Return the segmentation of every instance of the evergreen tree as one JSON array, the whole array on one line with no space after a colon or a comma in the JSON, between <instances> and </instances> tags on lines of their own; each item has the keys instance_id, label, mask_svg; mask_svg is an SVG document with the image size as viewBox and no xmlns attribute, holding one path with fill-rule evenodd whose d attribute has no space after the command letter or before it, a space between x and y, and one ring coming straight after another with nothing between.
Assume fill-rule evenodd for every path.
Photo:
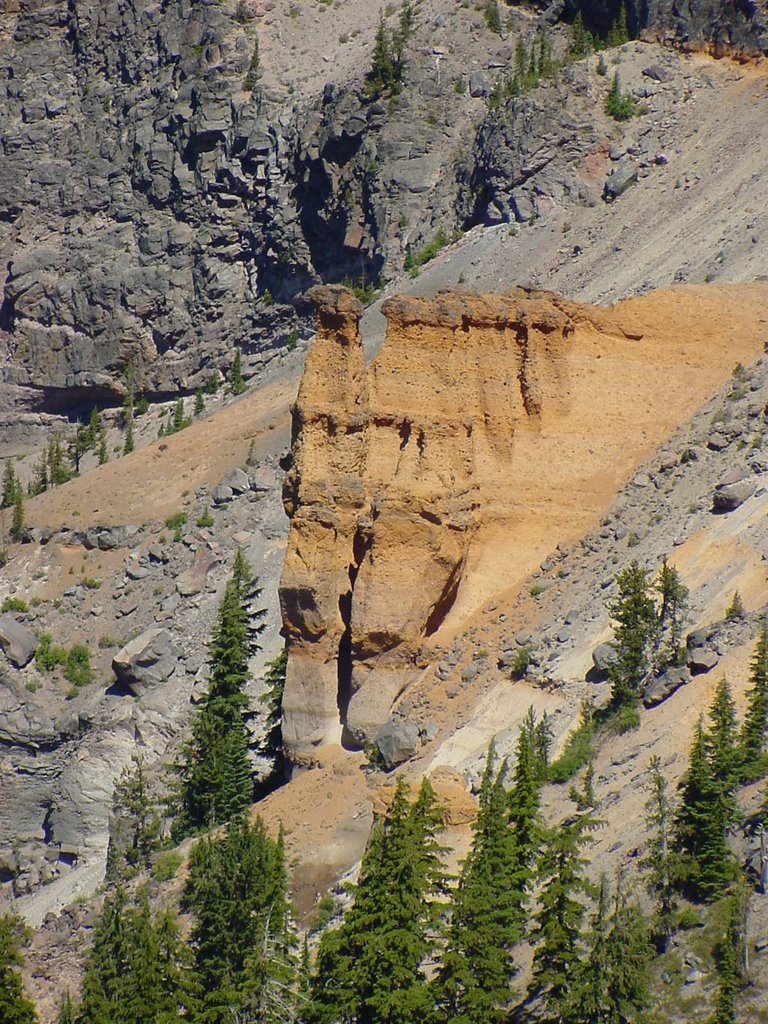
<instances>
[{"instance_id":1,"label":"evergreen tree","mask_svg":"<svg viewBox=\"0 0 768 1024\"><path fill-rule=\"evenodd\" d=\"M109 460L106 429L103 427L99 431L97 452L98 464L102 465L106 464Z\"/></svg>"},{"instance_id":2,"label":"evergreen tree","mask_svg":"<svg viewBox=\"0 0 768 1024\"><path fill-rule=\"evenodd\" d=\"M4 1024L37 1024L37 1016L34 1006L25 996L20 969L23 965L23 958L21 952L21 940L23 929L18 918L6 915L0 917L0 1021Z\"/></svg>"},{"instance_id":3,"label":"evergreen tree","mask_svg":"<svg viewBox=\"0 0 768 1024\"><path fill-rule=\"evenodd\" d=\"M653 958L653 948L650 943L642 911L635 903L628 902L624 892L621 878L619 876L607 946L609 971L606 980L605 991L608 1010L607 1016L595 1019L594 1024L600 1024L604 1019L612 1024L634 1024L649 1004L648 976L650 964Z\"/></svg>"},{"instance_id":4,"label":"evergreen tree","mask_svg":"<svg viewBox=\"0 0 768 1024\"><path fill-rule=\"evenodd\" d=\"M738 972L738 953L740 942L741 917L738 898L735 894L729 897L729 911L725 931L714 952L718 978L718 989L715 1004L715 1011L710 1024L736 1024L736 997L739 985Z\"/></svg>"},{"instance_id":5,"label":"evergreen tree","mask_svg":"<svg viewBox=\"0 0 768 1024\"><path fill-rule=\"evenodd\" d=\"M586 812L562 822L546 834L544 847L539 857L538 870L542 882L532 939L536 946L533 961L533 990L544 995L550 1013L556 1018L562 1015L567 1007L572 973L579 965L582 940L581 927L586 909L583 899L594 891L583 873L587 861L582 852L598 822Z\"/></svg>"},{"instance_id":6,"label":"evergreen tree","mask_svg":"<svg viewBox=\"0 0 768 1024\"><path fill-rule=\"evenodd\" d=\"M768 633L765 620L762 622L750 668L751 689L747 693L747 708L740 738L741 781L753 781L762 777L768 770L766 755L766 739L768 735Z\"/></svg>"},{"instance_id":7,"label":"evergreen tree","mask_svg":"<svg viewBox=\"0 0 768 1024\"><path fill-rule=\"evenodd\" d=\"M528 871L509 820L507 795L504 788L507 766L505 762L495 770L495 749L490 746L479 796L479 815L475 825L472 850L464 864L458 888L453 896L450 929L434 987L436 1004L435 1021L439 1024L504 1024L508 1017L507 1005L512 997L511 981L515 971L511 950L524 936L523 908Z\"/></svg>"},{"instance_id":8,"label":"evergreen tree","mask_svg":"<svg viewBox=\"0 0 768 1024\"><path fill-rule=\"evenodd\" d=\"M738 811L735 795L739 770L739 763L735 711L727 682L724 678L718 685L711 709L712 727L709 733L705 732L703 722L699 722L691 752L688 770L676 822L677 844L685 858L686 877L698 896L709 901L722 896L734 874L734 861L728 846L728 832L736 820Z\"/></svg>"},{"instance_id":9,"label":"evergreen tree","mask_svg":"<svg viewBox=\"0 0 768 1024\"><path fill-rule=\"evenodd\" d=\"M124 770L116 784L113 799L113 819L110 823L110 838L107 856L106 878L109 882L122 879L139 870L150 868L152 855L159 849L162 835L162 824L144 760L139 754L132 758L132 767Z\"/></svg>"},{"instance_id":10,"label":"evergreen tree","mask_svg":"<svg viewBox=\"0 0 768 1024\"><path fill-rule=\"evenodd\" d=\"M583 962L574 969L572 991L563 1009L562 1024L599 1024L610 1020L612 1024L611 1009L608 993L608 982L610 970L609 945L610 893L606 875L601 875L597 903L591 921L591 928L587 938L588 950Z\"/></svg>"},{"instance_id":11,"label":"evergreen tree","mask_svg":"<svg viewBox=\"0 0 768 1024\"><path fill-rule=\"evenodd\" d=\"M74 1004L72 1002L69 989L68 988L60 1009L57 1024L76 1024L76 1017Z\"/></svg>"},{"instance_id":12,"label":"evergreen tree","mask_svg":"<svg viewBox=\"0 0 768 1024\"><path fill-rule=\"evenodd\" d=\"M246 385L242 375L242 365L240 348L236 348L230 373L230 389L233 395L239 395L245 392Z\"/></svg>"},{"instance_id":13,"label":"evergreen tree","mask_svg":"<svg viewBox=\"0 0 768 1024\"><path fill-rule=\"evenodd\" d=\"M269 973L261 955L265 942L275 944L284 952L292 945L286 890L286 878L282 841L277 843L270 839L260 818L252 827L240 816L231 822L223 835L217 837L207 836L194 846L190 860L190 872L185 894L186 905L196 917L192 937L197 975L202 997L195 1024L230 1024L233 1010L240 1011L260 998Z\"/></svg>"},{"instance_id":14,"label":"evergreen tree","mask_svg":"<svg viewBox=\"0 0 768 1024\"><path fill-rule=\"evenodd\" d=\"M427 780L423 782L418 800L409 808L405 783L400 779L387 819L376 824L363 862L353 904L340 927L325 934L321 942L313 985L313 1002L310 1021L322 1024L343 1020L349 1024L407 1024L427 1018L432 996L421 972L421 965L436 948L434 929L440 909L433 898L446 889L436 836L440 827L433 792Z\"/></svg>"},{"instance_id":15,"label":"evergreen tree","mask_svg":"<svg viewBox=\"0 0 768 1024\"><path fill-rule=\"evenodd\" d=\"M658 611L658 634L653 667L657 669L669 665L679 664L683 652L682 637L687 609L688 589L683 583L678 571L670 566L665 555L655 585L655 589L658 595L660 604Z\"/></svg>"},{"instance_id":16,"label":"evergreen tree","mask_svg":"<svg viewBox=\"0 0 768 1024\"><path fill-rule=\"evenodd\" d=\"M194 406L193 412L194 416L200 416L205 410L205 403L202 389L198 388L195 393Z\"/></svg>"},{"instance_id":17,"label":"evergreen tree","mask_svg":"<svg viewBox=\"0 0 768 1024\"><path fill-rule=\"evenodd\" d=\"M4 470L2 499L0 502L0 508L9 508L13 507L15 502L17 489L20 485L17 479L13 462L10 458L6 461Z\"/></svg>"},{"instance_id":18,"label":"evergreen tree","mask_svg":"<svg viewBox=\"0 0 768 1024\"><path fill-rule=\"evenodd\" d=\"M267 777L260 782L259 789L261 793L268 793L281 784L284 778L285 766L282 732L282 702L285 685L287 665L287 648L283 647L278 656L267 665L266 681L268 685L268 689L261 699L267 710L265 736L259 747L259 754L271 761L271 768Z\"/></svg>"},{"instance_id":19,"label":"evergreen tree","mask_svg":"<svg viewBox=\"0 0 768 1024\"><path fill-rule=\"evenodd\" d=\"M125 438L123 449L123 453L126 455L132 453L135 449L133 416L132 407L127 422Z\"/></svg>"},{"instance_id":20,"label":"evergreen tree","mask_svg":"<svg viewBox=\"0 0 768 1024\"><path fill-rule=\"evenodd\" d=\"M519 868L528 875L540 843L541 833L539 824L540 788L547 766L542 760L541 751L537 752L536 746L541 744L540 726L531 707L519 733L516 750L516 759L512 785L508 799L509 819L514 832L514 841ZM524 906L522 901L519 906L521 914ZM529 880L525 877L523 884Z\"/></svg>"},{"instance_id":21,"label":"evergreen tree","mask_svg":"<svg viewBox=\"0 0 768 1024\"><path fill-rule=\"evenodd\" d=\"M225 589L211 645L211 683L203 704L193 723L192 736L177 767L181 778L180 811L172 833L178 838L198 828L226 821L249 806L253 799L254 785L249 755L249 736L246 720L250 713L243 689L250 677L248 665L250 657L258 650L257 637L263 631L265 610L253 607L261 592L254 582L250 568L239 550L234 561L232 575Z\"/></svg>"},{"instance_id":22,"label":"evergreen tree","mask_svg":"<svg viewBox=\"0 0 768 1024\"><path fill-rule=\"evenodd\" d=\"M17 486L14 498L13 513L10 534L11 539L17 542L21 542L24 537L25 517L23 492L21 487Z\"/></svg>"},{"instance_id":23,"label":"evergreen tree","mask_svg":"<svg viewBox=\"0 0 768 1024\"><path fill-rule=\"evenodd\" d=\"M673 812L668 793L667 781L662 770L660 758L656 756L650 761L648 782L649 796L645 806L648 835L648 853L643 864L648 873L648 886L656 901L655 928L661 953L666 950L672 932L676 903L675 883L678 873L673 845Z\"/></svg>"},{"instance_id":24,"label":"evergreen tree","mask_svg":"<svg viewBox=\"0 0 768 1024\"><path fill-rule=\"evenodd\" d=\"M612 702L616 708L633 703L638 699L649 665L649 657L658 636L659 626L656 605L650 593L649 573L634 559L616 578L618 596L608 609L615 624L612 645L616 653L616 659L609 672L612 688Z\"/></svg>"}]
</instances>

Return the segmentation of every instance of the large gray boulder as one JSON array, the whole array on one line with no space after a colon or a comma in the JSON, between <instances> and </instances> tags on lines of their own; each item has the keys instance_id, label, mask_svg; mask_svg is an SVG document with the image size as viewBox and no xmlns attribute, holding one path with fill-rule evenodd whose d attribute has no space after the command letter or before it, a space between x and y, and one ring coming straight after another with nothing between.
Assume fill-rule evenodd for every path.
<instances>
[{"instance_id":1,"label":"large gray boulder","mask_svg":"<svg viewBox=\"0 0 768 1024\"><path fill-rule=\"evenodd\" d=\"M603 678L607 677L610 669L617 661L617 654L615 648L609 643L601 643L592 651L592 658L594 669L594 675Z\"/></svg>"},{"instance_id":2,"label":"large gray boulder","mask_svg":"<svg viewBox=\"0 0 768 1024\"><path fill-rule=\"evenodd\" d=\"M651 681L645 688L643 692L643 704L647 709L658 705L691 680L691 675L687 667L670 667L659 677Z\"/></svg>"},{"instance_id":3,"label":"large gray boulder","mask_svg":"<svg viewBox=\"0 0 768 1024\"><path fill-rule=\"evenodd\" d=\"M390 720L383 725L377 733L375 742L385 766L389 770L409 760L416 755L420 746L420 735L418 726L413 723L404 721Z\"/></svg>"},{"instance_id":4,"label":"large gray boulder","mask_svg":"<svg viewBox=\"0 0 768 1024\"><path fill-rule=\"evenodd\" d=\"M20 668L26 666L31 660L35 653L38 641L34 633L19 621L11 614L0 615L0 645L6 657L15 667Z\"/></svg>"},{"instance_id":5,"label":"large gray boulder","mask_svg":"<svg viewBox=\"0 0 768 1024\"><path fill-rule=\"evenodd\" d=\"M638 181L638 169L629 157L622 159L613 167L606 180L603 192L603 197L606 202L612 202Z\"/></svg>"},{"instance_id":6,"label":"large gray boulder","mask_svg":"<svg viewBox=\"0 0 768 1024\"><path fill-rule=\"evenodd\" d=\"M720 513L730 512L736 509L755 493L756 485L752 479L746 478L733 483L723 482L716 487L713 497L713 511Z\"/></svg>"},{"instance_id":7,"label":"large gray boulder","mask_svg":"<svg viewBox=\"0 0 768 1024\"><path fill-rule=\"evenodd\" d=\"M150 628L124 646L113 658L112 667L117 679L137 695L165 681L174 671L177 661L177 654L170 635L166 630L159 628Z\"/></svg>"}]
</instances>

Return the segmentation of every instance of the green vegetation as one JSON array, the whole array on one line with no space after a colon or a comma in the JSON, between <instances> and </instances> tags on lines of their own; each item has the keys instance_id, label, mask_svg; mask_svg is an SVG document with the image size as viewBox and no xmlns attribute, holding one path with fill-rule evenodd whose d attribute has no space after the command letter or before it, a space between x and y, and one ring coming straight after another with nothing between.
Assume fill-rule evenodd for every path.
<instances>
[{"instance_id":1,"label":"green vegetation","mask_svg":"<svg viewBox=\"0 0 768 1024\"><path fill-rule=\"evenodd\" d=\"M175 878L183 862L182 855L175 850L166 850L157 854L154 861L152 869L152 876L158 882L166 882Z\"/></svg>"},{"instance_id":2,"label":"green vegetation","mask_svg":"<svg viewBox=\"0 0 768 1024\"><path fill-rule=\"evenodd\" d=\"M239 395L245 392L246 386L242 374L242 366L240 349L236 348L230 373L229 389L233 395Z\"/></svg>"},{"instance_id":3,"label":"green vegetation","mask_svg":"<svg viewBox=\"0 0 768 1024\"><path fill-rule=\"evenodd\" d=\"M131 768L124 769L116 784L113 799L113 818L118 824L111 832L107 856L106 875L107 881L114 882L126 879L139 872L150 868L153 856L160 846L162 825L146 764L140 755L134 755Z\"/></svg>"},{"instance_id":4,"label":"green vegetation","mask_svg":"<svg viewBox=\"0 0 768 1024\"><path fill-rule=\"evenodd\" d=\"M383 12L380 16L379 24L375 36L371 67L366 76L364 88L367 95L374 99L386 93L396 95L401 91L407 65L405 55L406 47L415 29L415 9L411 0L402 0L397 26L393 31L387 27Z\"/></svg>"},{"instance_id":5,"label":"green vegetation","mask_svg":"<svg viewBox=\"0 0 768 1024\"><path fill-rule=\"evenodd\" d=\"M733 594L731 601L725 613L725 619L730 622L738 621L744 618L746 614L742 598L737 590Z\"/></svg>"},{"instance_id":6,"label":"green vegetation","mask_svg":"<svg viewBox=\"0 0 768 1024\"><path fill-rule=\"evenodd\" d=\"M184 749L177 767L180 783L177 812L173 832L177 839L206 827L227 821L247 808L253 800L254 784L248 753L249 735L246 720L251 714L243 689L250 676L248 666L249 659L258 649L257 638L264 628L264 610L254 608L260 593L243 554L238 550L219 610L217 623L211 643L211 682L203 703L194 719L191 739Z\"/></svg>"},{"instance_id":7,"label":"green vegetation","mask_svg":"<svg viewBox=\"0 0 768 1024\"><path fill-rule=\"evenodd\" d=\"M254 37L254 47L246 76L243 83L244 90L248 92L253 92L256 86L260 72L260 55L259 51L258 36Z\"/></svg>"},{"instance_id":8,"label":"green vegetation","mask_svg":"<svg viewBox=\"0 0 768 1024\"><path fill-rule=\"evenodd\" d=\"M196 526L200 528L208 528L213 526L215 521L213 516L209 510L205 510L196 520Z\"/></svg>"},{"instance_id":9,"label":"green vegetation","mask_svg":"<svg viewBox=\"0 0 768 1024\"><path fill-rule=\"evenodd\" d=\"M549 780L556 783L563 783L573 778L579 770L591 761L594 756L595 721L591 704L582 702L580 722L576 729L569 734L561 756L549 768Z\"/></svg>"},{"instance_id":10,"label":"green vegetation","mask_svg":"<svg viewBox=\"0 0 768 1024\"><path fill-rule=\"evenodd\" d=\"M187 522L187 514L183 511L179 511L168 516L165 521L165 526L174 531L173 540L177 543L181 542L183 538L183 528Z\"/></svg>"},{"instance_id":11,"label":"green vegetation","mask_svg":"<svg viewBox=\"0 0 768 1024\"><path fill-rule=\"evenodd\" d=\"M82 644L74 644L68 649L62 646L53 644L52 636L48 633L41 635L35 655L35 660L39 669L46 672L52 672L58 667L62 668L65 678L78 689L93 682L94 676L90 661L91 653L88 647Z\"/></svg>"},{"instance_id":12,"label":"green vegetation","mask_svg":"<svg viewBox=\"0 0 768 1024\"><path fill-rule=\"evenodd\" d=\"M14 498L12 520L9 535L12 540L16 542L21 542L25 534L25 519L24 498L22 489L20 486L16 488Z\"/></svg>"},{"instance_id":13,"label":"green vegetation","mask_svg":"<svg viewBox=\"0 0 768 1024\"><path fill-rule=\"evenodd\" d=\"M441 911L434 899L445 891L446 883L436 836L440 829L435 798L428 780L424 780L417 800L409 806L406 783L400 779L386 819L376 823L361 868L353 904L340 927L325 934L321 940L312 990L312 1024L330 1024L334 1021L388 1021L400 1024L426 1019L430 1009L430 994L420 970L422 962L438 947L435 929Z\"/></svg>"},{"instance_id":14,"label":"green vegetation","mask_svg":"<svg viewBox=\"0 0 768 1024\"><path fill-rule=\"evenodd\" d=\"M415 251L408 250L403 268L411 272L411 276L417 276L420 268L435 258L441 250L456 240L458 236L450 237L441 230L432 240L421 248Z\"/></svg>"},{"instance_id":15,"label":"green vegetation","mask_svg":"<svg viewBox=\"0 0 768 1024\"><path fill-rule=\"evenodd\" d=\"M502 31L502 21L499 6L497 0L487 0L483 11L486 25L492 31L500 35Z\"/></svg>"},{"instance_id":16,"label":"green vegetation","mask_svg":"<svg viewBox=\"0 0 768 1024\"><path fill-rule=\"evenodd\" d=\"M608 672L612 687L612 707L616 709L636 703L641 695L644 684L669 666L678 664L683 654L682 635L686 614L688 592L676 570L670 566L665 558L655 580L651 581L649 572L634 559L616 578L618 595L608 608L615 625L612 645L616 653L616 660Z\"/></svg>"},{"instance_id":17,"label":"green vegetation","mask_svg":"<svg viewBox=\"0 0 768 1024\"><path fill-rule=\"evenodd\" d=\"M21 488L17 478L13 461L9 459L5 463L2 496L0 500L0 508L12 508L15 504L17 489Z\"/></svg>"},{"instance_id":18,"label":"green vegetation","mask_svg":"<svg viewBox=\"0 0 768 1024\"><path fill-rule=\"evenodd\" d=\"M1 607L0 608L0 613L12 612L27 613L29 609L26 601L20 598L9 596L4 599Z\"/></svg>"},{"instance_id":19,"label":"green vegetation","mask_svg":"<svg viewBox=\"0 0 768 1024\"><path fill-rule=\"evenodd\" d=\"M637 108L630 94L622 92L620 80L618 71L615 71L611 86L605 100L605 112L616 121L625 121L631 119L637 112Z\"/></svg>"},{"instance_id":20,"label":"green vegetation","mask_svg":"<svg viewBox=\"0 0 768 1024\"><path fill-rule=\"evenodd\" d=\"M261 780L258 787L259 795L264 795L282 784L285 771L285 759L283 749L282 724L282 702L285 685L287 664L287 650L284 646L277 657L267 665L266 681L268 688L261 699L266 711L265 728L265 735L258 749L259 753L271 763L271 769L267 777Z\"/></svg>"},{"instance_id":21,"label":"green vegetation","mask_svg":"<svg viewBox=\"0 0 768 1024\"><path fill-rule=\"evenodd\" d=\"M38 1019L33 1004L25 997L21 971L24 963L21 950L25 934L24 927L18 918L3 914L0 918L0 1020L5 1024L37 1024Z\"/></svg>"}]
</instances>

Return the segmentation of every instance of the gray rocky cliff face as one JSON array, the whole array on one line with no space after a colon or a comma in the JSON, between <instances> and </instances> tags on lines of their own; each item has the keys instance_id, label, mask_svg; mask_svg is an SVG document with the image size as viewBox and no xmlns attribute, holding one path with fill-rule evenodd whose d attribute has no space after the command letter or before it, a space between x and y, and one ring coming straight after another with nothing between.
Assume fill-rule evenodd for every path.
<instances>
[{"instance_id":1,"label":"gray rocky cliff face","mask_svg":"<svg viewBox=\"0 0 768 1024\"><path fill-rule=\"evenodd\" d=\"M10 428L22 412L70 413L119 402L132 375L138 391L160 397L193 390L230 364L235 346L242 348L246 373L262 367L297 328L296 315L310 312L301 299L311 284L347 278L364 286L401 271L406 253L438 235L479 222L527 221L545 198L571 186L561 168L588 148L593 127L554 110L541 89L515 102L511 117L499 118L482 96L465 94L472 64L484 64L489 83L513 70L514 42L474 28L464 12L421 20L410 48L406 88L395 100L371 101L363 94L364 66L350 79L296 96L248 80L258 36L258 19L238 20L235 5L203 0L140 0L120 5L88 0L8 0L0 17L0 422ZM753 54L768 50L766 20L761 5L653 3L640 8L632 1L627 11L632 30L689 45ZM585 20L598 25L612 21L618 4L584 3ZM531 19L521 16L515 32L531 31Z\"/></svg>"}]
</instances>

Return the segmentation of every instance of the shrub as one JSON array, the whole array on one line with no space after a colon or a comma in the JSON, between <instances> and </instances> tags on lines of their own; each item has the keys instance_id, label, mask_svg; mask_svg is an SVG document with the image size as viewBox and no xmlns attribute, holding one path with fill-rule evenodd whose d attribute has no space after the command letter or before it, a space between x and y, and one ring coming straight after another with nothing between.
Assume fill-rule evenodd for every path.
<instances>
[{"instance_id":1,"label":"shrub","mask_svg":"<svg viewBox=\"0 0 768 1024\"><path fill-rule=\"evenodd\" d=\"M209 510L207 510L199 516L196 521L196 526L200 528L206 528L214 526L214 518Z\"/></svg>"},{"instance_id":2,"label":"shrub","mask_svg":"<svg viewBox=\"0 0 768 1024\"><path fill-rule=\"evenodd\" d=\"M95 590L100 588L103 582L99 579L90 577L84 577L80 582L82 586L86 588L86 589Z\"/></svg>"},{"instance_id":3,"label":"shrub","mask_svg":"<svg viewBox=\"0 0 768 1024\"><path fill-rule=\"evenodd\" d=\"M26 613L28 610L27 602L20 598L14 597L6 597L0 608L0 613L15 612Z\"/></svg>"},{"instance_id":4,"label":"shrub","mask_svg":"<svg viewBox=\"0 0 768 1024\"><path fill-rule=\"evenodd\" d=\"M187 514L182 511L171 514L165 521L165 526L169 529L174 531L173 541L178 542L182 541L182 530L187 521Z\"/></svg>"},{"instance_id":5,"label":"shrub","mask_svg":"<svg viewBox=\"0 0 768 1024\"><path fill-rule=\"evenodd\" d=\"M35 656L35 660L37 665L41 670L50 672L63 663L66 657L66 649L58 645L54 645L50 634L46 633L40 637Z\"/></svg>"},{"instance_id":6,"label":"shrub","mask_svg":"<svg viewBox=\"0 0 768 1024\"><path fill-rule=\"evenodd\" d=\"M158 854L153 865L152 873L155 880L159 882L164 882L172 880L176 875L183 861L181 854L176 850L167 850Z\"/></svg>"},{"instance_id":7,"label":"shrub","mask_svg":"<svg viewBox=\"0 0 768 1024\"><path fill-rule=\"evenodd\" d=\"M72 646L65 656L63 664L65 677L77 688L85 686L93 681L93 672L90 661L91 655L89 648L81 643Z\"/></svg>"},{"instance_id":8,"label":"shrub","mask_svg":"<svg viewBox=\"0 0 768 1024\"><path fill-rule=\"evenodd\" d=\"M579 770L593 759L594 755L593 741L595 730L591 706L583 703L580 724L569 736L562 754L549 768L549 780L556 783L563 783L573 778Z\"/></svg>"},{"instance_id":9,"label":"shrub","mask_svg":"<svg viewBox=\"0 0 768 1024\"><path fill-rule=\"evenodd\" d=\"M511 672L513 678L520 678L525 675L530 665L532 656L532 649L528 646L524 646L517 652L512 665Z\"/></svg>"}]
</instances>

